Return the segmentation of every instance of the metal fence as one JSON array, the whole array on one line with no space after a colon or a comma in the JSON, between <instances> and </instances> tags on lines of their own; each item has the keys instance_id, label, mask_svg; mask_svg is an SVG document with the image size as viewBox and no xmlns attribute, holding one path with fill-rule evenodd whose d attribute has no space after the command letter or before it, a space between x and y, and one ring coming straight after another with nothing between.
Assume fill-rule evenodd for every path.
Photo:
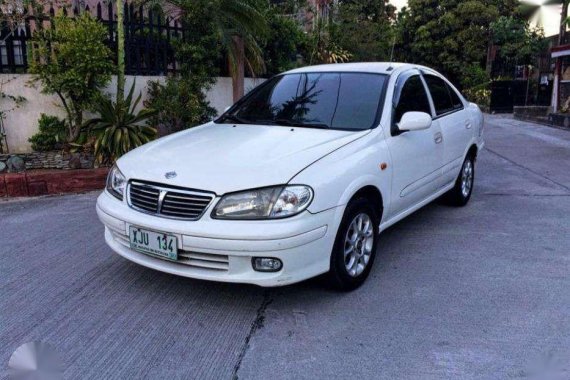
<instances>
[{"instance_id":1,"label":"metal fence","mask_svg":"<svg viewBox=\"0 0 570 380\"><path fill-rule=\"evenodd\" d=\"M178 21L152 9L145 9L141 6L136 7L132 4L125 4L124 11L125 41L125 55L126 75L163 75L176 72L177 68L172 42L177 39L183 39L186 31ZM31 16L26 19L25 24L13 31L3 26L0 35L0 73L26 73L28 66L28 43L36 29L37 23L41 22L46 27L51 27L51 19L55 14L55 10L51 7L48 17L40 19ZM117 25L115 9L110 1L108 4L98 3L95 9L90 9L88 5L82 12L89 12L105 25L108 31L106 43L114 53L114 57L116 61L117 43ZM63 13L70 18L80 13L79 9L75 8L70 12L64 8Z\"/></svg>"}]
</instances>

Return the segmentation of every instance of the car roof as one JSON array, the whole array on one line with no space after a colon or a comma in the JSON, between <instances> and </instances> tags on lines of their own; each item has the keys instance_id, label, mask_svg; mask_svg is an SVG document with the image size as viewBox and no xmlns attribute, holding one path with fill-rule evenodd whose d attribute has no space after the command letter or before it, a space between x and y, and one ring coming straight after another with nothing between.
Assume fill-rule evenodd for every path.
<instances>
[{"instance_id":1,"label":"car roof","mask_svg":"<svg viewBox=\"0 0 570 380\"><path fill-rule=\"evenodd\" d=\"M413 68L424 68L421 66L405 63L383 62L361 62L359 63L349 63L327 64L304 67L288 71L284 74L315 72L359 72L383 74L390 74L397 70L400 71Z\"/></svg>"}]
</instances>

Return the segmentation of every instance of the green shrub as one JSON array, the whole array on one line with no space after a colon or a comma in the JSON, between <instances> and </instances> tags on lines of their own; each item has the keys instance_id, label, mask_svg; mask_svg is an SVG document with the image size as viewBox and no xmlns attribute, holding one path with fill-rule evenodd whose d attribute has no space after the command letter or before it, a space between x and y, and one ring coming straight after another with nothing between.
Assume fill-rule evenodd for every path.
<instances>
[{"instance_id":1,"label":"green shrub","mask_svg":"<svg viewBox=\"0 0 570 380\"><path fill-rule=\"evenodd\" d=\"M188 77L169 77L164 84L154 81L148 81L148 99L145 103L145 106L157 110L157 112L153 117L149 119L149 124L160 129L161 134L170 134L208 122L216 115L216 110L210 106L200 82Z\"/></svg>"},{"instance_id":2,"label":"green shrub","mask_svg":"<svg viewBox=\"0 0 570 380\"><path fill-rule=\"evenodd\" d=\"M98 163L108 164L112 163L121 156L129 151L150 141L156 137L156 129L142 124L157 113L152 109L142 109L137 111L138 105L142 97L141 93L135 100L134 96L135 85L134 81L128 95L122 102L114 102L110 99L106 98L101 98L97 103L95 111L100 115L86 123L84 129L92 134L96 137L94 145L94 153Z\"/></svg>"},{"instance_id":3,"label":"green shrub","mask_svg":"<svg viewBox=\"0 0 570 380\"><path fill-rule=\"evenodd\" d=\"M305 47L308 41L303 29L298 22L288 17L278 13L278 9L274 7L270 7L266 12L266 16L269 26L269 32L262 44L263 58L266 67L265 76L269 77L292 69L298 67L297 56Z\"/></svg>"},{"instance_id":4,"label":"green shrub","mask_svg":"<svg viewBox=\"0 0 570 380\"><path fill-rule=\"evenodd\" d=\"M467 89L463 91L464 96L470 101L475 103L481 106L489 107L491 99L491 91L488 84L485 83L480 85Z\"/></svg>"},{"instance_id":5,"label":"green shrub","mask_svg":"<svg viewBox=\"0 0 570 380\"><path fill-rule=\"evenodd\" d=\"M487 85L490 81L490 77L486 70L477 64L473 64L466 66L462 73L461 85L465 89L472 89L479 86L483 85Z\"/></svg>"},{"instance_id":6,"label":"green shrub","mask_svg":"<svg viewBox=\"0 0 570 380\"><path fill-rule=\"evenodd\" d=\"M220 41L221 15L216 8L223 5L222 13L238 10L249 7L248 2L197 0L182 0L178 2L183 12L183 23L188 31L185 38L173 40L173 46L176 60L179 64L177 75L167 77L164 82L149 81L147 86L148 96L144 103L145 107L156 110L156 114L148 120L148 125L158 128L160 135L172 133L199 125L211 120L216 114L216 110L211 107L205 94L216 82L215 77L219 75L217 63L221 55ZM244 22L249 19L246 12L243 19L238 18ZM223 44L229 44L228 40Z\"/></svg>"},{"instance_id":7,"label":"green shrub","mask_svg":"<svg viewBox=\"0 0 570 380\"><path fill-rule=\"evenodd\" d=\"M60 148L66 139L67 133L67 128L64 121L55 116L51 116L42 114L39 120L39 132L35 134L28 140L31 144L34 151L48 151Z\"/></svg>"},{"instance_id":8,"label":"green shrub","mask_svg":"<svg viewBox=\"0 0 570 380\"><path fill-rule=\"evenodd\" d=\"M52 18L52 28L42 28L33 33L33 37L29 42L29 72L32 76L32 82L37 82L41 84L43 94L56 94L66 114L66 121L67 131L66 142L73 143L79 136L82 128L84 111L90 110L98 98L101 90L111 80L111 75L116 69L113 64L112 57L112 52L107 46L105 42L108 37L107 27L86 12L76 17L67 17L62 14Z\"/></svg>"}]
</instances>

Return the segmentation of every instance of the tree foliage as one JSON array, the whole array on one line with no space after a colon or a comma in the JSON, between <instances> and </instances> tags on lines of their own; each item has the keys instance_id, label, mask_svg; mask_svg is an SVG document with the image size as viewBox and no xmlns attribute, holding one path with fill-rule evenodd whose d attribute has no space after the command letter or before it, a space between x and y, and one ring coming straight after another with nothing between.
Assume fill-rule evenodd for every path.
<instances>
[{"instance_id":1,"label":"tree foliage","mask_svg":"<svg viewBox=\"0 0 570 380\"><path fill-rule=\"evenodd\" d=\"M261 45L263 53L263 60L266 68L265 73L268 77L291 69L297 66L297 55L301 53L306 47L307 41L307 37L298 22L282 13L282 8L273 6L269 6L265 12L265 16L269 27L269 31Z\"/></svg>"},{"instance_id":2,"label":"tree foliage","mask_svg":"<svg viewBox=\"0 0 570 380\"><path fill-rule=\"evenodd\" d=\"M484 85L488 85L490 81L490 77L486 70L478 64L471 64L466 67L462 72L461 84L464 89L469 89L477 86Z\"/></svg>"},{"instance_id":3,"label":"tree foliage","mask_svg":"<svg viewBox=\"0 0 570 380\"><path fill-rule=\"evenodd\" d=\"M227 57L230 70L233 76L238 70L240 58L244 53L245 63L251 73L260 74L264 72L265 68L263 60L263 54L260 43L268 32L267 24L263 10L266 5L265 0L165 0L169 3L179 8L187 22L192 14L198 13L204 15L204 9L208 9L207 19L197 20L204 23L208 22L213 29L223 52ZM240 46L239 40L243 41L243 53Z\"/></svg>"},{"instance_id":4,"label":"tree foliage","mask_svg":"<svg viewBox=\"0 0 570 380\"><path fill-rule=\"evenodd\" d=\"M354 61L389 61L394 37L392 24L395 20L396 8L386 0L344 0L339 2L334 15L334 22L333 37L342 48L350 52Z\"/></svg>"},{"instance_id":5,"label":"tree foliage","mask_svg":"<svg viewBox=\"0 0 570 380\"><path fill-rule=\"evenodd\" d=\"M149 82L149 98L145 105L158 111L149 121L153 125L158 127L162 134L175 132L201 124L209 120L215 115L216 111L210 106L205 93L215 83L215 79L218 75L218 64L222 51L214 16L216 4L203 0L198 0L185 3L186 7L182 11L181 21L187 31L185 39L174 41L176 61L180 64L177 75L168 77L165 83L159 82Z\"/></svg>"},{"instance_id":6,"label":"tree foliage","mask_svg":"<svg viewBox=\"0 0 570 380\"><path fill-rule=\"evenodd\" d=\"M41 83L43 93L54 94L58 96L67 115L66 123L68 128L67 142L73 142L78 138L83 122L83 113L92 107L101 90L109 81L114 68L111 58L111 50L104 44L107 34L104 26L85 12L78 17L70 18L60 15L56 16L52 22L53 27L37 31L31 41L32 55L29 64L29 71L33 76L33 81Z\"/></svg>"},{"instance_id":7,"label":"tree foliage","mask_svg":"<svg viewBox=\"0 0 570 380\"><path fill-rule=\"evenodd\" d=\"M334 32L337 26L332 22L320 18L314 23L312 31L308 34L306 56L307 60L309 64L322 64L341 63L348 62L352 57L352 53L340 46L338 39L338 34Z\"/></svg>"},{"instance_id":8,"label":"tree foliage","mask_svg":"<svg viewBox=\"0 0 570 380\"><path fill-rule=\"evenodd\" d=\"M465 68L473 64L484 65L488 45L491 35L490 24L498 19L502 15L516 14L517 0L502 1L496 0L470 0L466 1L454 0L409 0L407 8L402 11L398 18L397 27L398 35L397 56L400 60L428 65L437 69L446 75L456 84L460 84L462 75Z\"/></svg>"},{"instance_id":9,"label":"tree foliage","mask_svg":"<svg viewBox=\"0 0 570 380\"><path fill-rule=\"evenodd\" d=\"M531 64L535 63L535 58L546 46L546 42L544 38L544 32L540 29L531 27L528 22L511 16L503 16L491 24L493 43L499 47L498 55L504 59L513 59L519 64Z\"/></svg>"}]
</instances>

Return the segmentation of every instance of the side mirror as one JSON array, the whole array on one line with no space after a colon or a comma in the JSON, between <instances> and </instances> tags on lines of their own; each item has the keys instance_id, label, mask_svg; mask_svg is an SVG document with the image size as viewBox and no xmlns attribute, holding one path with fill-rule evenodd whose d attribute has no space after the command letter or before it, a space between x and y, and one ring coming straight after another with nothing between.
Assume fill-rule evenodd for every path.
<instances>
[{"instance_id":1,"label":"side mirror","mask_svg":"<svg viewBox=\"0 0 570 380\"><path fill-rule=\"evenodd\" d=\"M429 114L422 112L406 112L402 117L400 122L397 125L398 129L403 132L406 131L416 131L428 129L431 127L432 122L432 118Z\"/></svg>"}]
</instances>

